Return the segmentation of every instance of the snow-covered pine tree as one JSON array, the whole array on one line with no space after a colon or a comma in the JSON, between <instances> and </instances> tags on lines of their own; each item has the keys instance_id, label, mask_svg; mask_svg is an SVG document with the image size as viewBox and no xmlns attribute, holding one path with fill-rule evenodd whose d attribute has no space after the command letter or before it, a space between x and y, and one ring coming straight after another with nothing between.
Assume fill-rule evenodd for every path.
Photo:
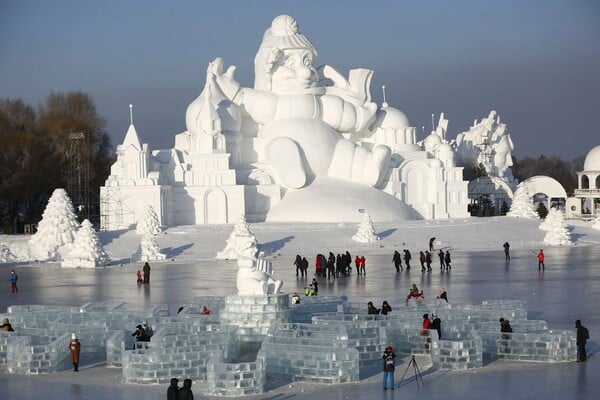
<instances>
[{"instance_id":1,"label":"snow-covered pine tree","mask_svg":"<svg viewBox=\"0 0 600 400\"><path fill-rule=\"evenodd\" d=\"M70 252L63 258L62 267L81 268L93 268L107 265L108 257L99 241L97 234L89 220L85 219L82 223L80 228L77 232Z\"/></svg>"},{"instance_id":2,"label":"snow-covered pine tree","mask_svg":"<svg viewBox=\"0 0 600 400\"><path fill-rule=\"evenodd\" d=\"M381 239L375 234L375 232L372 221L368 213L365 213L362 222L359 224L357 232L352 238L354 240L363 243L367 243L374 242Z\"/></svg>"},{"instance_id":3,"label":"snow-covered pine tree","mask_svg":"<svg viewBox=\"0 0 600 400\"><path fill-rule=\"evenodd\" d=\"M564 215L562 211L557 210L556 216L550 221L548 225L548 231L544 238L544 243L551 245L568 245L572 244L570 232L566 223L564 219Z\"/></svg>"},{"instance_id":4,"label":"snow-covered pine tree","mask_svg":"<svg viewBox=\"0 0 600 400\"><path fill-rule=\"evenodd\" d=\"M140 247L138 251L138 259L141 261L151 261L162 260L166 259L166 255L160 252L160 249L154 235L150 233L146 233L142 238L140 243Z\"/></svg>"},{"instance_id":5,"label":"snow-covered pine tree","mask_svg":"<svg viewBox=\"0 0 600 400\"><path fill-rule=\"evenodd\" d=\"M221 259L236 260L243 251L244 255L252 254L255 259L258 252L258 244L255 236L247 222L244 215L242 215L234 227L234 229L227 240L225 248L216 255L216 259Z\"/></svg>"},{"instance_id":6,"label":"snow-covered pine tree","mask_svg":"<svg viewBox=\"0 0 600 400\"><path fill-rule=\"evenodd\" d=\"M553 207L554 208L551 208L546 216L542 221L539 226L539 230L540 229L547 231L548 231L550 226L553 224L555 219L561 217L557 214L560 214L560 212L557 208Z\"/></svg>"},{"instance_id":7,"label":"snow-covered pine tree","mask_svg":"<svg viewBox=\"0 0 600 400\"><path fill-rule=\"evenodd\" d=\"M52 194L44 211L36 233L30 238L29 243L30 253L33 258L40 260L55 260L60 258L61 247L72 243L79 226L71 201L65 190L61 188L57 188Z\"/></svg>"},{"instance_id":8,"label":"snow-covered pine tree","mask_svg":"<svg viewBox=\"0 0 600 400\"><path fill-rule=\"evenodd\" d=\"M137 224L136 229L136 234L143 236L147 233L154 235L158 235L161 231L161 225L158 217L155 211L151 205L146 204L144 211L140 219Z\"/></svg>"},{"instance_id":9,"label":"snow-covered pine tree","mask_svg":"<svg viewBox=\"0 0 600 400\"><path fill-rule=\"evenodd\" d=\"M531 196L529 192L529 185L525 182L521 182L517 187L517 189L514 194L510 211L506 215L510 217L525 218L539 218L539 216L535 210L533 204L531 200Z\"/></svg>"}]
</instances>

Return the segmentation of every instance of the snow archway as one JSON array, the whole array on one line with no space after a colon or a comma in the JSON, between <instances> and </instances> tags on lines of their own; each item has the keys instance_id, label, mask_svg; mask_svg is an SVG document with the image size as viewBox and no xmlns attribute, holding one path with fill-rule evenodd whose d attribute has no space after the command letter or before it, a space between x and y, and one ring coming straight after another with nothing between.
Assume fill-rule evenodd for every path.
<instances>
[{"instance_id":1,"label":"snow archway","mask_svg":"<svg viewBox=\"0 0 600 400\"><path fill-rule=\"evenodd\" d=\"M535 176L523 181L528 184L530 189L530 193L535 194L542 194L546 195L550 199L566 199L567 195L565 190L561 184L555 179L547 176Z\"/></svg>"}]
</instances>

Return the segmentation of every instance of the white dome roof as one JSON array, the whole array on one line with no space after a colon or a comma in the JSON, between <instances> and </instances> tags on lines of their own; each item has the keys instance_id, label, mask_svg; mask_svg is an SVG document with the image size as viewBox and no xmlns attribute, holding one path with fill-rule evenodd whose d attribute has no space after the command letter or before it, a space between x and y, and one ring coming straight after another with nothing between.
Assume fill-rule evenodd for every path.
<instances>
[{"instance_id":1,"label":"white dome roof","mask_svg":"<svg viewBox=\"0 0 600 400\"><path fill-rule=\"evenodd\" d=\"M600 145L595 147L588 153L588 154L585 159L584 166L584 171L600 171Z\"/></svg>"},{"instance_id":2,"label":"white dome roof","mask_svg":"<svg viewBox=\"0 0 600 400\"><path fill-rule=\"evenodd\" d=\"M405 114L401 111L393 107L387 107L387 106L379 109L376 114L376 119L374 124L374 128L380 127L384 129L391 128L398 129L402 129L410 126L409 120Z\"/></svg>"}]
</instances>

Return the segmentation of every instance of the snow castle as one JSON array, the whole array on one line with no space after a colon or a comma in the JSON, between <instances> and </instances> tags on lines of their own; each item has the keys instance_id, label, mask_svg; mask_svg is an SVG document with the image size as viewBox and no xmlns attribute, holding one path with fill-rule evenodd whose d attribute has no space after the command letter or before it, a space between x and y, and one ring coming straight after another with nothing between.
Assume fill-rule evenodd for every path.
<instances>
[{"instance_id":1,"label":"snow castle","mask_svg":"<svg viewBox=\"0 0 600 400\"><path fill-rule=\"evenodd\" d=\"M185 117L186 131L176 135L173 149L153 150L141 141L132 121L121 145L117 146L117 158L101 191L101 223L104 230L128 228L137 222L147 204L154 208L163 226L198 224L233 223L243 214L249 222L272 221L357 222L362 218L357 209L369 207L369 213L374 222L467 217L467 182L462 179L462 168L455 164L455 153L445 137L448 121L441 117L437 128L421 143L417 143L416 128L411 127L405 114L384 102L380 108L371 99L370 83L374 71L366 69L352 69L347 78L328 65L313 67L318 52L309 39L298 30L298 23L290 16L283 15L275 18L265 33L255 58L255 87L244 87L233 78L234 67L224 68L223 59L217 58L208 65L204 90L188 106Z\"/></svg>"}]
</instances>

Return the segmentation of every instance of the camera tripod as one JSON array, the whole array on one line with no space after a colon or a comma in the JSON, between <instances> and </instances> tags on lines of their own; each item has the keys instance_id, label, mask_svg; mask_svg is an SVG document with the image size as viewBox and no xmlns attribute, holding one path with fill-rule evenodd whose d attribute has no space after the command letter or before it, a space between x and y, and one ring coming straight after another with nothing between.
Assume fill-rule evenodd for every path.
<instances>
[{"instance_id":1,"label":"camera tripod","mask_svg":"<svg viewBox=\"0 0 600 400\"><path fill-rule=\"evenodd\" d=\"M421 385L424 386L424 383L420 369L417 363L414 355L411 355L411 359L407 366L407 367L402 376L400 379L400 381L396 386L396 387L400 387L407 373L411 366L412 365L414 373L415 379L415 381L417 385L417 390L419 387L419 380L421 381Z\"/></svg>"}]
</instances>

